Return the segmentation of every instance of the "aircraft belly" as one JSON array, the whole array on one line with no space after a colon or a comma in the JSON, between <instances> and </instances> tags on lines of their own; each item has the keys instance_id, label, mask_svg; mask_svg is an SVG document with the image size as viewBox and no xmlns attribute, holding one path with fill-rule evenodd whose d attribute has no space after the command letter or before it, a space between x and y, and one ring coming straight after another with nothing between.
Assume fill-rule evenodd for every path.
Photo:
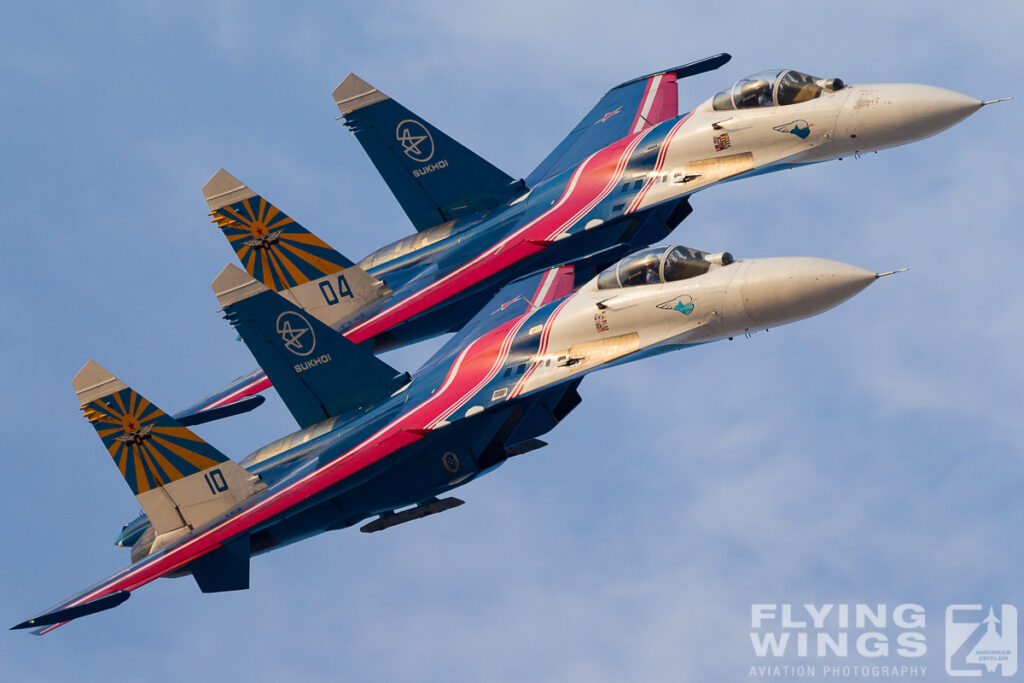
<instances>
[{"instance_id":1,"label":"aircraft belly","mask_svg":"<svg viewBox=\"0 0 1024 683\"><path fill-rule=\"evenodd\" d=\"M341 507L330 500L313 506L293 515L285 517L253 534L254 541L252 551L254 555L308 538L344 522L347 516Z\"/></svg>"}]
</instances>

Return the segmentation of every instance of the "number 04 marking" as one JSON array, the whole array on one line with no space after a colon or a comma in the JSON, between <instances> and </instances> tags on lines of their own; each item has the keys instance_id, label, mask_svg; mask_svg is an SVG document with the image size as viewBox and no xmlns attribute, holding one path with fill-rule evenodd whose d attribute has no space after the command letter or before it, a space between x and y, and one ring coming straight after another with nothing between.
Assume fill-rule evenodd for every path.
<instances>
[{"instance_id":1,"label":"number 04 marking","mask_svg":"<svg viewBox=\"0 0 1024 683\"><path fill-rule=\"evenodd\" d=\"M338 281L338 287L337 292L330 280L325 280L319 283L319 287L325 300L328 305L333 305L338 303L340 299L346 297L355 298L344 276L339 274L337 281Z\"/></svg>"}]
</instances>

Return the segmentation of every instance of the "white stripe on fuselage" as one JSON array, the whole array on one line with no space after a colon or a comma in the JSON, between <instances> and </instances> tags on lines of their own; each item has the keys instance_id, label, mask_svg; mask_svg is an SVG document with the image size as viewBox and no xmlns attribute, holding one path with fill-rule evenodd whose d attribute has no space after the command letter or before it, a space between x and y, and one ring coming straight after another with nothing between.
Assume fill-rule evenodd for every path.
<instances>
[{"instance_id":1,"label":"white stripe on fuselage","mask_svg":"<svg viewBox=\"0 0 1024 683\"><path fill-rule=\"evenodd\" d=\"M671 128L662 144L656 163L651 175L641 190L624 213L628 214L634 212L639 208L650 189L658 181L666 160L670 143L682 125L692 116L692 112L682 118Z\"/></svg>"},{"instance_id":2,"label":"white stripe on fuselage","mask_svg":"<svg viewBox=\"0 0 1024 683\"><path fill-rule=\"evenodd\" d=\"M452 272L382 311L343 333L347 336L376 321L381 317L410 303L428 294L442 285L457 278L468 269L499 253L524 233L555 212L570 198L588 165L601 150L588 156L571 176L570 181L559 200L542 214L514 232L478 256ZM591 201L569 219L561 222L558 227L546 236L546 240L551 240L568 230L605 198L618 183L632 153L645 135L638 137L625 147L617 162L615 170L610 176L605 188Z\"/></svg>"},{"instance_id":3,"label":"white stripe on fuselage","mask_svg":"<svg viewBox=\"0 0 1024 683\"><path fill-rule=\"evenodd\" d=\"M527 381L532 375L546 360L541 357L546 354L551 330L555 319L566 305L577 296L572 294L559 304L545 322L540 338L535 362L531 366L508 395L508 400L518 397L523 391Z\"/></svg>"},{"instance_id":4,"label":"white stripe on fuselage","mask_svg":"<svg viewBox=\"0 0 1024 683\"><path fill-rule=\"evenodd\" d=\"M139 573L149 570L152 564L166 558L171 561L171 567L156 576L145 581L147 583L175 568L196 559L187 555L187 549L229 524L236 524L289 493L345 463L399 423L413 416L441 398L455 380L463 363L475 344L484 337L479 337L468 345L457 357L440 388L424 402L398 417L336 459L306 475L211 528L177 546L169 548L159 557L149 562L144 562L122 575L118 575L114 578L67 605L68 607L81 604L99 595L113 583L123 584L122 590L134 590L140 586L126 583ZM495 356L497 361L488 376L493 377L495 367L500 367L516 333L530 315L525 313L521 320L507 332L500 348L504 350ZM475 391L463 394L455 406L455 410L471 398ZM252 525L244 526L232 535L236 535L251 529ZM176 560L170 559L181 554L186 555ZM57 624L44 630L51 630L62 624ZM454 411L445 409L449 415ZM206 552L214 550L215 546Z\"/></svg>"}]
</instances>

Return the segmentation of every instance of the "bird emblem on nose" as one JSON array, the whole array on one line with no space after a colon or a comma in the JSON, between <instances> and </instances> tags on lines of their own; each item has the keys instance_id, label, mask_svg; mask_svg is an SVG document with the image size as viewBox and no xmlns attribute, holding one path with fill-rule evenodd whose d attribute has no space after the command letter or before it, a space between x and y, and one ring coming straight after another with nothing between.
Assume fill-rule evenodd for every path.
<instances>
[{"instance_id":1,"label":"bird emblem on nose","mask_svg":"<svg viewBox=\"0 0 1024 683\"><path fill-rule=\"evenodd\" d=\"M796 120L788 123L773 127L773 130L784 133L790 133L802 139L806 139L809 135L810 131L810 124L804 120Z\"/></svg>"},{"instance_id":2,"label":"bird emblem on nose","mask_svg":"<svg viewBox=\"0 0 1024 683\"><path fill-rule=\"evenodd\" d=\"M691 296L685 294L657 305L657 308L665 310L672 310L677 311L687 316L691 314L694 309L694 304Z\"/></svg>"}]
</instances>

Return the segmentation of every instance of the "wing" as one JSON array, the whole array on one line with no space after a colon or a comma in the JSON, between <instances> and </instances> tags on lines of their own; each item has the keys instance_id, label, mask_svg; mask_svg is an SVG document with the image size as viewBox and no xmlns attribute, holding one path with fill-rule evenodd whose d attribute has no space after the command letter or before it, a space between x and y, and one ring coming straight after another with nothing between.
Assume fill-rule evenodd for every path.
<instances>
[{"instance_id":1,"label":"wing","mask_svg":"<svg viewBox=\"0 0 1024 683\"><path fill-rule=\"evenodd\" d=\"M190 426L206 423L250 411L262 404L266 399L258 394L272 385L262 369L258 369L236 379L230 383L173 416L183 425Z\"/></svg>"},{"instance_id":2,"label":"wing","mask_svg":"<svg viewBox=\"0 0 1024 683\"><path fill-rule=\"evenodd\" d=\"M155 547L165 548L35 617L17 624L14 629L36 628L40 635L70 620L119 606L137 587L187 566L204 592L248 588L249 537L230 530L192 536L192 531L224 520L214 530L239 522L228 513L255 502L266 489L266 485L94 361L89 361L72 381L84 413L156 531Z\"/></svg>"},{"instance_id":3,"label":"wing","mask_svg":"<svg viewBox=\"0 0 1024 683\"><path fill-rule=\"evenodd\" d=\"M592 153L626 136L678 116L677 80L719 68L732 58L729 54L722 53L681 66L638 77L612 88L533 172L526 179L527 186L532 187L541 181L577 164Z\"/></svg>"}]
</instances>

